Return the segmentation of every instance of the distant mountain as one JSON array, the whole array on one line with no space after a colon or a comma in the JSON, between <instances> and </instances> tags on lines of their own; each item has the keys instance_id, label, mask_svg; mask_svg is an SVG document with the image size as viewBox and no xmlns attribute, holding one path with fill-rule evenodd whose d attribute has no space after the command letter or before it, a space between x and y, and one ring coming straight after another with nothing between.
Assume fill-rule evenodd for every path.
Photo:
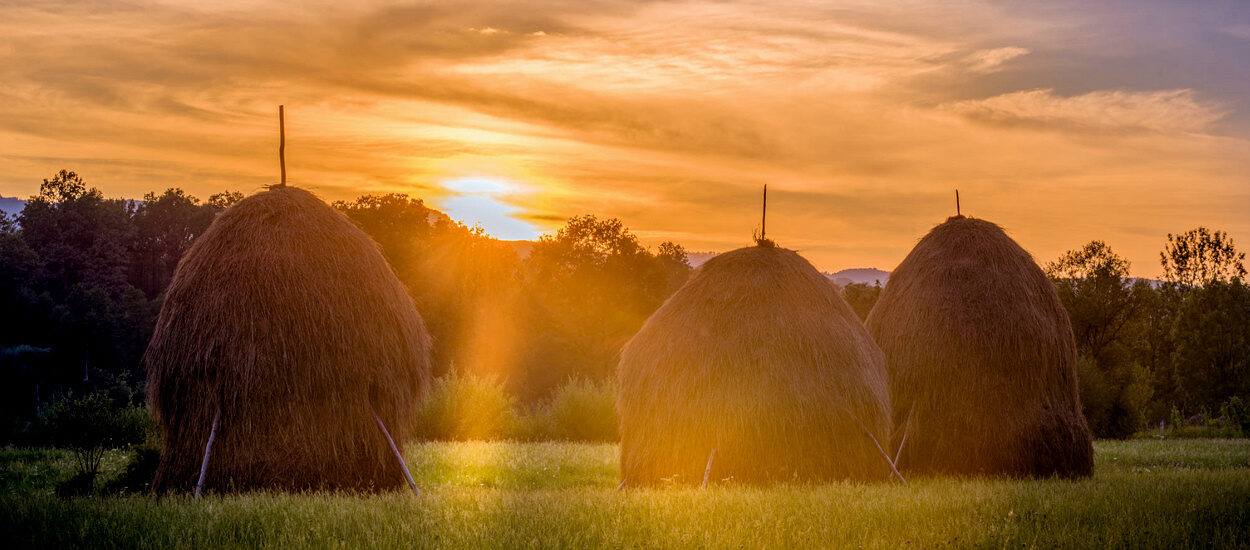
<instances>
[{"instance_id":1,"label":"distant mountain","mask_svg":"<svg viewBox=\"0 0 1250 550\"><path fill-rule=\"evenodd\" d=\"M687 252L687 261L691 267L698 267L719 253L713 252Z\"/></svg>"},{"instance_id":2,"label":"distant mountain","mask_svg":"<svg viewBox=\"0 0 1250 550\"><path fill-rule=\"evenodd\" d=\"M20 199L0 196L0 211L6 214L15 215L19 214L25 206L26 201Z\"/></svg>"},{"instance_id":3,"label":"distant mountain","mask_svg":"<svg viewBox=\"0 0 1250 550\"><path fill-rule=\"evenodd\" d=\"M851 283L855 283L873 285L878 284L885 285L891 273L874 268L855 268L842 270L831 274L825 272L825 276L840 286L845 286Z\"/></svg>"}]
</instances>

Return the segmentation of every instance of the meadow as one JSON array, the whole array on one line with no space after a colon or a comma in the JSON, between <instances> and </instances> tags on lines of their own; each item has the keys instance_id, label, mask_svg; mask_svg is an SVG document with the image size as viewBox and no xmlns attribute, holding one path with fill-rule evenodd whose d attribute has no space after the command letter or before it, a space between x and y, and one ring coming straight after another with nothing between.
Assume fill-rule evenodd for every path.
<instances>
[{"instance_id":1,"label":"meadow","mask_svg":"<svg viewBox=\"0 0 1250 550\"><path fill-rule=\"evenodd\" d=\"M63 450L0 450L0 540L3 547L180 548L219 547L277 548L324 547L582 548L593 547L664 548L950 548L954 547L1003 548L1226 548L1250 546L1250 439L1096 441L1096 475L1081 481L929 478L900 483L745 486L724 479L705 489L680 486L618 491L616 444L475 442L414 444L405 453L423 493L346 494L340 493L211 495L201 499L131 495L62 498L54 495L55 484L71 475L71 458ZM116 475L127 458L122 450L106 456L104 477Z\"/></svg>"}]
</instances>

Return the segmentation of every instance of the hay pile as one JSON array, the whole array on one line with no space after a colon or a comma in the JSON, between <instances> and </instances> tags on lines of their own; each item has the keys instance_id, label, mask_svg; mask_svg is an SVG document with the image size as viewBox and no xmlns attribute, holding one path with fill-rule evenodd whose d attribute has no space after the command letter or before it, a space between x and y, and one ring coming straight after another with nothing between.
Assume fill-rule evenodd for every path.
<instances>
[{"instance_id":1,"label":"hay pile","mask_svg":"<svg viewBox=\"0 0 1250 550\"><path fill-rule=\"evenodd\" d=\"M618 370L622 474L626 485L639 486L670 480L680 483L701 483L711 450L716 450L709 478L762 483L775 480L886 479L891 470L866 430L886 446L890 431L888 386L882 354L833 285L804 259L792 251L773 247L765 245L736 250L710 259L648 321L624 349Z\"/></svg>"},{"instance_id":2,"label":"hay pile","mask_svg":"<svg viewBox=\"0 0 1250 550\"><path fill-rule=\"evenodd\" d=\"M1086 476L1092 472L1092 440L1078 401L1075 345L1068 317L1048 278L1025 251L992 222L955 215L926 235L892 274L866 325L886 355L894 410L895 447L907 433L898 466L901 470L929 474L1001 474L1015 476Z\"/></svg>"},{"instance_id":3,"label":"hay pile","mask_svg":"<svg viewBox=\"0 0 1250 550\"><path fill-rule=\"evenodd\" d=\"M195 484L215 413L222 413L204 485L221 491L266 488L382 489L403 484L402 473L371 413L376 411L401 448L430 383L429 340L419 313L373 241L344 217L307 191L280 187L244 199L220 215L182 259L173 278L144 360L151 408L165 444L153 487L156 491L187 490Z\"/></svg>"}]
</instances>

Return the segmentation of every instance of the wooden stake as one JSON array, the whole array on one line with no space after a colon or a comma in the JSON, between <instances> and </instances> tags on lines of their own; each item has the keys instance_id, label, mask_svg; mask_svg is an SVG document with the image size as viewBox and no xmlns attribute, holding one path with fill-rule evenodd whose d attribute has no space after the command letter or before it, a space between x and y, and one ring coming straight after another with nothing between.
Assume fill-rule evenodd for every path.
<instances>
[{"instance_id":1,"label":"wooden stake","mask_svg":"<svg viewBox=\"0 0 1250 550\"><path fill-rule=\"evenodd\" d=\"M957 211L957 216L962 214L961 213L959 197L959 193L957 189L956 188L955 192Z\"/></svg>"},{"instance_id":2,"label":"wooden stake","mask_svg":"<svg viewBox=\"0 0 1250 550\"><path fill-rule=\"evenodd\" d=\"M616 489L616 491L621 491L625 485L626 481L627 480L623 478L620 483Z\"/></svg>"},{"instance_id":3,"label":"wooden stake","mask_svg":"<svg viewBox=\"0 0 1250 550\"><path fill-rule=\"evenodd\" d=\"M200 498L205 481L207 468L210 460L212 448L218 428L220 419L220 409L218 409L215 414L212 424L210 434L206 445L199 476L194 494L194 498Z\"/></svg>"},{"instance_id":4,"label":"wooden stake","mask_svg":"<svg viewBox=\"0 0 1250 550\"><path fill-rule=\"evenodd\" d=\"M280 130L280 143L279 152L281 172L281 180L280 187L286 187L285 150L285 137L284 114L284 106L280 104L279 108Z\"/></svg>"},{"instance_id":5,"label":"wooden stake","mask_svg":"<svg viewBox=\"0 0 1250 550\"><path fill-rule=\"evenodd\" d=\"M909 408L909 414L905 423L904 435L901 440L893 461L896 466L898 463L910 429L910 422L912 415L914 412L914 404L910 410Z\"/></svg>"},{"instance_id":6,"label":"wooden stake","mask_svg":"<svg viewBox=\"0 0 1250 550\"><path fill-rule=\"evenodd\" d=\"M764 184L763 195L763 204L761 222L761 226L760 239L761 241L766 239L765 231L766 227L766 219L767 197L767 184Z\"/></svg>"},{"instance_id":7,"label":"wooden stake","mask_svg":"<svg viewBox=\"0 0 1250 550\"><path fill-rule=\"evenodd\" d=\"M403 458L387 429L377 413L371 409L371 411L382 433L387 441L399 464L403 474L414 495L419 497L421 494L415 483Z\"/></svg>"},{"instance_id":8,"label":"wooden stake","mask_svg":"<svg viewBox=\"0 0 1250 550\"><path fill-rule=\"evenodd\" d=\"M702 482L701 488L706 488L710 475L710 471L714 457L717 449L713 448L710 454L705 468L705 472L703 477Z\"/></svg>"}]
</instances>

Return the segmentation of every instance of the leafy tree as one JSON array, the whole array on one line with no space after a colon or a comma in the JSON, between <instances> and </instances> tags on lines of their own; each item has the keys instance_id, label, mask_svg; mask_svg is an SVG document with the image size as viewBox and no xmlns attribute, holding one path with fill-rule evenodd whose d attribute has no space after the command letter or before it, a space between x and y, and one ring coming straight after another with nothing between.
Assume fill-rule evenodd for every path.
<instances>
[{"instance_id":1,"label":"leafy tree","mask_svg":"<svg viewBox=\"0 0 1250 550\"><path fill-rule=\"evenodd\" d=\"M142 203L136 207L131 220L135 231L130 276L131 282L151 298L163 292L168 285L180 259L196 238L206 230L213 220L218 208L212 205L200 205L198 199L177 188L170 188L160 195L147 192Z\"/></svg>"},{"instance_id":2,"label":"leafy tree","mask_svg":"<svg viewBox=\"0 0 1250 550\"><path fill-rule=\"evenodd\" d=\"M236 191L226 191L210 195L207 203L210 207L219 211L224 210L236 203L240 201L244 198L244 194Z\"/></svg>"},{"instance_id":3,"label":"leafy tree","mask_svg":"<svg viewBox=\"0 0 1250 550\"><path fill-rule=\"evenodd\" d=\"M1250 290L1240 279L1229 282L1214 280L1188 293L1175 318L1172 335L1176 347L1172 358L1174 375L1177 386L1177 407L1189 411L1205 410L1213 411L1222 403L1233 397L1250 395Z\"/></svg>"},{"instance_id":4,"label":"leafy tree","mask_svg":"<svg viewBox=\"0 0 1250 550\"><path fill-rule=\"evenodd\" d=\"M1177 235L1167 234L1168 242L1160 256L1161 264L1164 270L1164 278L1169 282L1192 288L1214 281L1228 281L1242 278L1247 274L1244 265L1245 253L1237 251L1232 240L1225 232L1219 231L1211 232L1203 226Z\"/></svg>"},{"instance_id":5,"label":"leafy tree","mask_svg":"<svg viewBox=\"0 0 1250 550\"><path fill-rule=\"evenodd\" d=\"M76 283L102 287L119 295L127 285L127 271L130 249L133 242L133 228L130 223L130 206L127 201L105 199L99 190L94 188L87 190L84 182L76 173L62 170L50 180L44 179L39 194L31 198L19 217L24 241L41 259L44 265L44 284L56 296L64 296Z\"/></svg>"},{"instance_id":6,"label":"leafy tree","mask_svg":"<svg viewBox=\"0 0 1250 550\"><path fill-rule=\"evenodd\" d=\"M40 420L43 431L51 443L59 447L70 449L74 454L78 474L74 480L76 493L89 490L98 474L105 449L127 446L142 442L150 429L150 421L146 411L141 408L118 403L102 392L95 392L76 398L71 394L56 402L41 414Z\"/></svg>"},{"instance_id":7,"label":"leafy tree","mask_svg":"<svg viewBox=\"0 0 1250 550\"><path fill-rule=\"evenodd\" d=\"M883 289L879 281L873 285L869 285L865 283L849 283L842 289L843 297L857 314L861 320L865 320L878 300Z\"/></svg>"},{"instance_id":8,"label":"leafy tree","mask_svg":"<svg viewBox=\"0 0 1250 550\"><path fill-rule=\"evenodd\" d=\"M685 248L671 241L665 241L658 246L656 256L664 270L666 278L666 284L665 299L676 291L688 281L693 268L689 265L688 254Z\"/></svg>"},{"instance_id":9,"label":"leafy tree","mask_svg":"<svg viewBox=\"0 0 1250 550\"><path fill-rule=\"evenodd\" d=\"M1135 293L1128 278L1130 265L1128 261L1114 253L1104 242L1095 240L1078 250L1071 250L1044 268L1054 283L1061 300L1068 310L1076 340L1083 353L1097 358L1107 346L1118 340L1139 306L1139 295Z\"/></svg>"},{"instance_id":10,"label":"leafy tree","mask_svg":"<svg viewBox=\"0 0 1250 550\"><path fill-rule=\"evenodd\" d=\"M1149 291L1149 286L1135 284L1128 278L1130 262L1115 254L1103 241L1093 241L1080 249L1067 252L1056 261L1047 265L1045 269L1069 315L1081 360L1081 395L1084 412L1097 436L1126 437L1140 429L1151 391L1149 374L1133 359L1131 333L1126 329L1141 309L1144 293Z\"/></svg>"},{"instance_id":11,"label":"leafy tree","mask_svg":"<svg viewBox=\"0 0 1250 550\"><path fill-rule=\"evenodd\" d=\"M540 339L538 353L543 366L534 365L528 385L530 393L550 390L566 379L582 376L597 380L605 378L613 372L621 347L663 300L669 285L663 263L641 246L635 236L617 219L601 220L591 215L573 217L553 236L544 236L535 245L525 262L526 286L535 300L534 309L540 314L533 325L543 331L533 336ZM665 247L670 261L676 261L676 248Z\"/></svg>"}]
</instances>

